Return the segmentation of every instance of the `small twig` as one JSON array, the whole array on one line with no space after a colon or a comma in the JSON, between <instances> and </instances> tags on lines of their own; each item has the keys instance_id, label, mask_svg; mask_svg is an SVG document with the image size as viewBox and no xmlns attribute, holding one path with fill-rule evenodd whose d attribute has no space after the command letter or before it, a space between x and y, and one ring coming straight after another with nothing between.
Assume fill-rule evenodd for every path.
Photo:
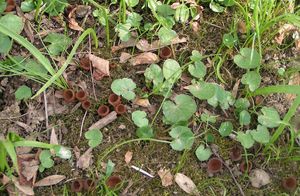
<instances>
[{"instance_id":1,"label":"small twig","mask_svg":"<svg viewBox=\"0 0 300 196\"><path fill-rule=\"evenodd\" d=\"M222 159L223 164L229 171L232 177L232 178L234 181L240 192L242 196L245 196L245 194L241 186L237 181L231 169L230 168L220 155L214 150L212 150L214 155L217 156L221 161Z\"/></svg>"},{"instance_id":2,"label":"small twig","mask_svg":"<svg viewBox=\"0 0 300 196\"><path fill-rule=\"evenodd\" d=\"M97 128L98 129L100 129L104 127L112 122L117 119L117 113L114 111L113 111L106 116L95 123L91 126L90 125L89 130Z\"/></svg>"},{"instance_id":3,"label":"small twig","mask_svg":"<svg viewBox=\"0 0 300 196\"><path fill-rule=\"evenodd\" d=\"M45 91L43 93L44 103L45 111L45 115L46 127L48 130L49 127L48 114L47 99Z\"/></svg>"},{"instance_id":4,"label":"small twig","mask_svg":"<svg viewBox=\"0 0 300 196\"><path fill-rule=\"evenodd\" d=\"M89 63L90 61L89 67L90 65L90 72L92 83L92 87L95 100L97 100L97 96L96 95L94 81L92 67L90 60ZM91 54L91 40L89 35L89 54Z\"/></svg>"},{"instance_id":5,"label":"small twig","mask_svg":"<svg viewBox=\"0 0 300 196\"><path fill-rule=\"evenodd\" d=\"M86 110L81 123L80 132L78 142L79 142L82 135L84 122L87 114L87 110Z\"/></svg>"},{"instance_id":6,"label":"small twig","mask_svg":"<svg viewBox=\"0 0 300 196\"><path fill-rule=\"evenodd\" d=\"M154 176L144 170L133 165L130 167L132 168L137 171L138 171L147 176L151 178L154 178Z\"/></svg>"}]
</instances>

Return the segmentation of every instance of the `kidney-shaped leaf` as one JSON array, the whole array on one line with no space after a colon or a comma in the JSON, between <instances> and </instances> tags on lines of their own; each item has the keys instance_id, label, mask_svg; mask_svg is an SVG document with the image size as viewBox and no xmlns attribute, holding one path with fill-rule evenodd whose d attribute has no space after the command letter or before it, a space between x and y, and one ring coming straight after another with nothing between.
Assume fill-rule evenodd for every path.
<instances>
[{"instance_id":1,"label":"kidney-shaped leaf","mask_svg":"<svg viewBox=\"0 0 300 196\"><path fill-rule=\"evenodd\" d=\"M219 130L218 130L221 136L224 137L229 136L233 130L233 126L231 122L227 121L229 122L224 122L220 125Z\"/></svg>"},{"instance_id":2,"label":"kidney-shaped leaf","mask_svg":"<svg viewBox=\"0 0 300 196\"><path fill-rule=\"evenodd\" d=\"M255 71L250 71L243 75L241 82L244 84L249 86L250 91L254 91L258 88L259 88L261 82L261 78L260 74Z\"/></svg>"},{"instance_id":3,"label":"kidney-shaped leaf","mask_svg":"<svg viewBox=\"0 0 300 196\"><path fill-rule=\"evenodd\" d=\"M261 110L262 114L258 116L258 122L265 126L269 128L274 128L279 126L281 122L280 117L276 109L272 107L263 107Z\"/></svg>"},{"instance_id":4,"label":"kidney-shaped leaf","mask_svg":"<svg viewBox=\"0 0 300 196\"><path fill-rule=\"evenodd\" d=\"M136 88L136 84L132 81L134 80L128 78L124 78L122 79L118 79L114 80L112 84L111 83L111 88L114 93L123 97L128 100L133 100L135 97L135 93L132 91Z\"/></svg>"},{"instance_id":5,"label":"kidney-shaped leaf","mask_svg":"<svg viewBox=\"0 0 300 196\"><path fill-rule=\"evenodd\" d=\"M181 74L181 68L179 64L176 60L170 59L168 59L164 62L163 67L163 76L164 76L166 80L168 80L172 81L177 79L180 78Z\"/></svg>"},{"instance_id":6,"label":"kidney-shaped leaf","mask_svg":"<svg viewBox=\"0 0 300 196\"><path fill-rule=\"evenodd\" d=\"M192 147L194 140L194 135L190 128L183 126L179 126L172 128L172 129L169 133L172 138L175 139L171 142L170 146L171 144L172 149L179 151L181 151L185 149L189 149Z\"/></svg>"},{"instance_id":7,"label":"kidney-shaped leaf","mask_svg":"<svg viewBox=\"0 0 300 196\"><path fill-rule=\"evenodd\" d=\"M168 101L164 102L163 107L162 106L164 116L167 121L174 124L181 121L187 121L196 111L196 107L197 107L195 102L190 96L182 94L175 96L175 103L171 101Z\"/></svg>"},{"instance_id":8,"label":"kidney-shaped leaf","mask_svg":"<svg viewBox=\"0 0 300 196\"><path fill-rule=\"evenodd\" d=\"M215 85L214 85L210 83L200 82L201 83L196 83L192 85L188 86L188 89L192 95L201 100L206 100L212 98L215 94L215 89L216 91Z\"/></svg>"},{"instance_id":9,"label":"kidney-shaped leaf","mask_svg":"<svg viewBox=\"0 0 300 196\"><path fill-rule=\"evenodd\" d=\"M193 76L200 79L204 77L206 74L206 68L204 64L202 63L204 62L198 61L193 64L190 64L188 68L189 73Z\"/></svg>"},{"instance_id":10,"label":"kidney-shaped leaf","mask_svg":"<svg viewBox=\"0 0 300 196\"><path fill-rule=\"evenodd\" d=\"M132 114L132 119L135 125L139 127L143 127L148 125L148 121L146 112L142 111L141 111L137 110L139 111L134 111Z\"/></svg>"},{"instance_id":11,"label":"kidney-shaped leaf","mask_svg":"<svg viewBox=\"0 0 300 196\"><path fill-rule=\"evenodd\" d=\"M98 129L92 129L88 131L85 134L85 138L89 140L88 145L89 143L89 146L93 148L97 146L102 142L103 136L100 130Z\"/></svg>"},{"instance_id":12,"label":"kidney-shaped leaf","mask_svg":"<svg viewBox=\"0 0 300 196\"><path fill-rule=\"evenodd\" d=\"M203 161L205 161L209 159L212 154L212 152L210 148L204 148L206 147L202 144L197 148L195 153L198 159L198 160Z\"/></svg>"},{"instance_id":13,"label":"kidney-shaped leaf","mask_svg":"<svg viewBox=\"0 0 300 196\"><path fill-rule=\"evenodd\" d=\"M250 133L255 141L260 142L258 143L264 144L268 143L270 139L270 134L268 130L265 126L258 125L256 130L252 130Z\"/></svg>"},{"instance_id":14,"label":"kidney-shaped leaf","mask_svg":"<svg viewBox=\"0 0 300 196\"><path fill-rule=\"evenodd\" d=\"M154 137L153 129L149 126L143 126L145 127L141 127L137 129L136 134L139 138L150 138Z\"/></svg>"},{"instance_id":15,"label":"kidney-shaped leaf","mask_svg":"<svg viewBox=\"0 0 300 196\"><path fill-rule=\"evenodd\" d=\"M252 147L255 141L253 139L250 133L245 133L240 131L237 133L237 137L236 138L241 144L244 148L248 148L247 149Z\"/></svg>"},{"instance_id":16,"label":"kidney-shaped leaf","mask_svg":"<svg viewBox=\"0 0 300 196\"><path fill-rule=\"evenodd\" d=\"M261 59L259 54L255 49L247 48L243 48L240 50L240 54L234 56L234 61L238 66L242 68L247 69L255 68L260 65Z\"/></svg>"}]
</instances>

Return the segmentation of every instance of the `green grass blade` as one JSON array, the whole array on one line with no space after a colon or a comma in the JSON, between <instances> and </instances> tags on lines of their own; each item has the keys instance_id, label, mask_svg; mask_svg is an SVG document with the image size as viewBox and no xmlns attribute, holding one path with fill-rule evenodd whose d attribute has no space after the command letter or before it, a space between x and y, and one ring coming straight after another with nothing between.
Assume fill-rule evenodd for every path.
<instances>
[{"instance_id":1,"label":"green grass blade","mask_svg":"<svg viewBox=\"0 0 300 196\"><path fill-rule=\"evenodd\" d=\"M277 86L273 86L263 87L258 89L252 93L251 92L251 96L262 95L267 95L273 93L278 93L295 94L300 94L300 86L298 85L275 85Z\"/></svg>"},{"instance_id":2,"label":"green grass blade","mask_svg":"<svg viewBox=\"0 0 300 196\"><path fill-rule=\"evenodd\" d=\"M17 161L17 156L13 143L10 141L2 141L2 143L4 147L6 150L6 151L10 157L17 172L19 173L19 171Z\"/></svg>"},{"instance_id":3,"label":"green grass blade","mask_svg":"<svg viewBox=\"0 0 300 196\"><path fill-rule=\"evenodd\" d=\"M0 142L0 172L4 172L5 169L8 165L6 158L7 154L6 150L1 140Z\"/></svg>"},{"instance_id":4,"label":"green grass blade","mask_svg":"<svg viewBox=\"0 0 300 196\"><path fill-rule=\"evenodd\" d=\"M59 70L46 82L43 86L32 98L34 98L43 92L57 80L63 73L71 61L76 52L77 49L81 43L85 38L87 36L90 34L91 34L94 40L95 46L97 49L98 47L98 40L95 31L91 28L89 28L83 32L76 42L70 53L67 58L65 62Z\"/></svg>"},{"instance_id":5,"label":"green grass blade","mask_svg":"<svg viewBox=\"0 0 300 196\"><path fill-rule=\"evenodd\" d=\"M41 142L36 141L24 140L22 141L18 141L13 143L13 144L15 147L19 147L23 146L30 147L43 148L50 149L58 145L53 144L49 144Z\"/></svg>"}]
</instances>

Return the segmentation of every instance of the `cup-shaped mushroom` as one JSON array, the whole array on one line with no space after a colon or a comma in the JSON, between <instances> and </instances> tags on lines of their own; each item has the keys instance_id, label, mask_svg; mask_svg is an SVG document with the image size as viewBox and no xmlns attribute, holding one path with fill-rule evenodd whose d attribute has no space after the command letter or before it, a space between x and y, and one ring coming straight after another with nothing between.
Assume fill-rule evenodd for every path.
<instances>
[{"instance_id":1,"label":"cup-shaped mushroom","mask_svg":"<svg viewBox=\"0 0 300 196\"><path fill-rule=\"evenodd\" d=\"M120 177L118 176L111 176L107 179L106 184L107 186L112 189L118 186L122 181Z\"/></svg>"},{"instance_id":2,"label":"cup-shaped mushroom","mask_svg":"<svg viewBox=\"0 0 300 196\"><path fill-rule=\"evenodd\" d=\"M121 114L119 115L126 113L126 109L127 110L125 105L121 104L119 104L114 107L114 108L117 114Z\"/></svg>"},{"instance_id":3,"label":"cup-shaped mushroom","mask_svg":"<svg viewBox=\"0 0 300 196\"><path fill-rule=\"evenodd\" d=\"M87 93L85 91L81 90L77 92L76 95L77 100L81 101L81 102L87 99Z\"/></svg>"},{"instance_id":4,"label":"cup-shaped mushroom","mask_svg":"<svg viewBox=\"0 0 300 196\"><path fill-rule=\"evenodd\" d=\"M296 177L292 176L285 178L282 180L282 185L285 190L289 192L293 192L297 187L297 181Z\"/></svg>"},{"instance_id":5,"label":"cup-shaped mushroom","mask_svg":"<svg viewBox=\"0 0 300 196\"><path fill-rule=\"evenodd\" d=\"M160 49L160 51L159 56L163 59L167 59L171 57L172 55L172 51L170 47L164 47Z\"/></svg>"},{"instance_id":6,"label":"cup-shaped mushroom","mask_svg":"<svg viewBox=\"0 0 300 196\"><path fill-rule=\"evenodd\" d=\"M88 110L90 107L91 106L91 102L89 100L85 100L81 102L81 105L83 109Z\"/></svg>"},{"instance_id":7,"label":"cup-shaped mushroom","mask_svg":"<svg viewBox=\"0 0 300 196\"><path fill-rule=\"evenodd\" d=\"M232 161L240 161L242 158L242 148L238 146L236 146L232 148L230 153L230 157Z\"/></svg>"},{"instance_id":8,"label":"cup-shaped mushroom","mask_svg":"<svg viewBox=\"0 0 300 196\"><path fill-rule=\"evenodd\" d=\"M252 162L250 161L248 161L248 165L246 161L242 161L242 163L240 165L240 171L244 173L249 173L251 171L252 167Z\"/></svg>"},{"instance_id":9,"label":"cup-shaped mushroom","mask_svg":"<svg viewBox=\"0 0 300 196\"><path fill-rule=\"evenodd\" d=\"M80 67L85 70L88 71L90 70L90 66L91 62L88 57L84 57L80 59Z\"/></svg>"},{"instance_id":10,"label":"cup-shaped mushroom","mask_svg":"<svg viewBox=\"0 0 300 196\"><path fill-rule=\"evenodd\" d=\"M104 105L102 105L98 108L97 112L100 117L104 117L109 114L110 111L108 106Z\"/></svg>"},{"instance_id":11,"label":"cup-shaped mushroom","mask_svg":"<svg viewBox=\"0 0 300 196\"><path fill-rule=\"evenodd\" d=\"M83 188L83 181L80 179L75 179L77 180L72 181L71 186L71 191L74 192L81 192Z\"/></svg>"},{"instance_id":12,"label":"cup-shaped mushroom","mask_svg":"<svg viewBox=\"0 0 300 196\"><path fill-rule=\"evenodd\" d=\"M85 179L83 182L83 186L86 191L91 191L95 189L96 185L95 181L92 179Z\"/></svg>"},{"instance_id":13,"label":"cup-shaped mushroom","mask_svg":"<svg viewBox=\"0 0 300 196\"><path fill-rule=\"evenodd\" d=\"M63 91L63 96L64 100L68 103L73 102L75 99L75 92L74 91L70 89L67 89Z\"/></svg>"},{"instance_id":14,"label":"cup-shaped mushroom","mask_svg":"<svg viewBox=\"0 0 300 196\"><path fill-rule=\"evenodd\" d=\"M113 93L111 95L110 93L108 100L109 104L111 104L113 106L119 105L121 102L121 97Z\"/></svg>"},{"instance_id":15,"label":"cup-shaped mushroom","mask_svg":"<svg viewBox=\"0 0 300 196\"><path fill-rule=\"evenodd\" d=\"M212 158L208 161L207 165L207 169L208 173L217 173L221 171L222 169L222 160L221 160L218 158Z\"/></svg>"}]
</instances>

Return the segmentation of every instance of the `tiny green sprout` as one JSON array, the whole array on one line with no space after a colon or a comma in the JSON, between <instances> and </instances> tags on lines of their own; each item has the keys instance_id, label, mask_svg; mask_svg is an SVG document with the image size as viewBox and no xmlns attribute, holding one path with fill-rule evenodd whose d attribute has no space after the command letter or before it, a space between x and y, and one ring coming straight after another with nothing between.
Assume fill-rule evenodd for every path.
<instances>
[{"instance_id":1,"label":"tiny green sprout","mask_svg":"<svg viewBox=\"0 0 300 196\"><path fill-rule=\"evenodd\" d=\"M178 126L173 128L172 128L169 134L173 139L173 140L170 144L173 150L180 151L187 149L191 149L192 146L194 142L194 135L190 128L183 126Z\"/></svg>"},{"instance_id":2,"label":"tiny green sprout","mask_svg":"<svg viewBox=\"0 0 300 196\"><path fill-rule=\"evenodd\" d=\"M237 135L236 139L240 142L243 147L249 149L247 148L251 148L254 144L255 142L250 133L251 131L249 132L248 130L246 133L240 131L236 133L238 134Z\"/></svg>"},{"instance_id":3,"label":"tiny green sprout","mask_svg":"<svg viewBox=\"0 0 300 196\"><path fill-rule=\"evenodd\" d=\"M175 21L182 23L188 22L187 21L189 17L189 8L184 4L182 4L180 5L176 8L174 18L175 16Z\"/></svg>"},{"instance_id":4,"label":"tiny green sprout","mask_svg":"<svg viewBox=\"0 0 300 196\"><path fill-rule=\"evenodd\" d=\"M28 86L24 85L23 85L19 87L15 93L15 96L17 100L25 100L29 99L32 95L32 91L31 90Z\"/></svg>"},{"instance_id":5,"label":"tiny green sprout","mask_svg":"<svg viewBox=\"0 0 300 196\"><path fill-rule=\"evenodd\" d=\"M113 172L115 167L115 163L114 163L110 160L109 159L106 165L106 172L105 173L106 177L112 176L111 175Z\"/></svg>"},{"instance_id":6,"label":"tiny green sprout","mask_svg":"<svg viewBox=\"0 0 300 196\"><path fill-rule=\"evenodd\" d=\"M148 125L149 121L148 121L146 112L142 111L137 110L139 111L134 111L132 114L132 119L135 125L139 127L143 127Z\"/></svg>"},{"instance_id":7,"label":"tiny green sprout","mask_svg":"<svg viewBox=\"0 0 300 196\"><path fill-rule=\"evenodd\" d=\"M51 152L48 150L45 150L41 151L41 152L39 156L40 162L41 162L40 169L41 172L44 171L45 168L51 168L54 164L54 162L51 157Z\"/></svg>"},{"instance_id":8,"label":"tiny green sprout","mask_svg":"<svg viewBox=\"0 0 300 196\"><path fill-rule=\"evenodd\" d=\"M277 71L277 72L280 76L284 76L285 72L285 69L283 68L279 68Z\"/></svg>"},{"instance_id":9,"label":"tiny green sprout","mask_svg":"<svg viewBox=\"0 0 300 196\"><path fill-rule=\"evenodd\" d=\"M202 144L196 149L195 153L198 159L198 160L202 161L206 161L211 157L212 153L211 149L209 148L204 148L206 147Z\"/></svg>"},{"instance_id":10,"label":"tiny green sprout","mask_svg":"<svg viewBox=\"0 0 300 196\"><path fill-rule=\"evenodd\" d=\"M89 140L88 145L93 148L94 148L100 144L102 142L103 136L100 130L98 129L92 129L88 131L85 134L85 138Z\"/></svg>"},{"instance_id":11,"label":"tiny green sprout","mask_svg":"<svg viewBox=\"0 0 300 196\"><path fill-rule=\"evenodd\" d=\"M218 131L222 137L224 137L228 136L232 133L233 129L233 124L230 122L229 121L221 123L220 127L219 127Z\"/></svg>"},{"instance_id":12,"label":"tiny green sprout","mask_svg":"<svg viewBox=\"0 0 300 196\"><path fill-rule=\"evenodd\" d=\"M236 109L234 110L238 113L239 113L244 110L247 110L250 106L250 101L249 103L248 99L244 98L240 98L236 100L234 106Z\"/></svg>"},{"instance_id":13,"label":"tiny green sprout","mask_svg":"<svg viewBox=\"0 0 300 196\"><path fill-rule=\"evenodd\" d=\"M128 14L128 19L127 17L126 23L132 24L130 25L133 27L139 28L137 27L139 27L142 20L143 19L141 15L137 13L133 12Z\"/></svg>"},{"instance_id":14,"label":"tiny green sprout","mask_svg":"<svg viewBox=\"0 0 300 196\"><path fill-rule=\"evenodd\" d=\"M240 67L244 69L248 69L255 68L259 66L261 62L261 58L259 54L255 49L247 48L243 48L240 50L240 54L238 54L234 56L234 60L235 64L236 64Z\"/></svg>"},{"instance_id":15,"label":"tiny green sprout","mask_svg":"<svg viewBox=\"0 0 300 196\"><path fill-rule=\"evenodd\" d=\"M132 81L134 80L128 78L125 78L121 79L117 79L112 82L111 87L112 90L115 94L120 95L126 99L129 100L133 100L135 97L135 93L132 91L136 88L136 84Z\"/></svg>"},{"instance_id":16,"label":"tiny green sprout","mask_svg":"<svg viewBox=\"0 0 300 196\"><path fill-rule=\"evenodd\" d=\"M258 122L264 126L265 126L269 128L274 128L279 126L281 122L281 121L280 117L276 109L272 107L264 107L261 109L262 115L261 113L258 117Z\"/></svg>"},{"instance_id":17,"label":"tiny green sprout","mask_svg":"<svg viewBox=\"0 0 300 196\"><path fill-rule=\"evenodd\" d=\"M226 47L231 48L232 48L237 41L236 37L235 39L234 36L232 34L228 33L229 34L224 34L223 37L223 43Z\"/></svg>"},{"instance_id":18,"label":"tiny green sprout","mask_svg":"<svg viewBox=\"0 0 300 196\"><path fill-rule=\"evenodd\" d=\"M115 28L115 30L118 34L118 36L121 40L125 42L129 40L131 37L131 33L130 31L131 25L130 23L120 24L122 23L118 24L117 24Z\"/></svg>"},{"instance_id":19,"label":"tiny green sprout","mask_svg":"<svg viewBox=\"0 0 300 196\"><path fill-rule=\"evenodd\" d=\"M140 138L153 138L154 136L153 130L148 124L147 126L141 127L139 127L136 131L136 135Z\"/></svg>"}]
</instances>

